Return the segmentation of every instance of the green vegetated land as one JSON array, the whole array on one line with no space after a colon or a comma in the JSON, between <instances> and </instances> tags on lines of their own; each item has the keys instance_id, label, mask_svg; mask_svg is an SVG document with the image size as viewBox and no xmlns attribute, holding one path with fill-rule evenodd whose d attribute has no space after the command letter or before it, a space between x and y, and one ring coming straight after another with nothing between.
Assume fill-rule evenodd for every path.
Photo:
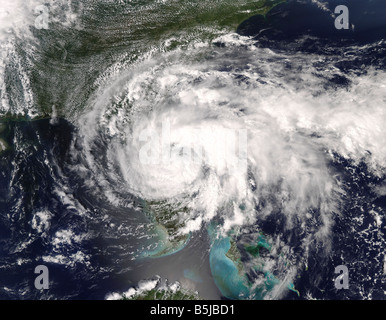
<instances>
[{"instance_id":1,"label":"green vegetated land","mask_svg":"<svg viewBox=\"0 0 386 320\"><path fill-rule=\"evenodd\" d=\"M144 210L151 222L155 223L160 232L164 235L165 239L163 239L164 245L161 250L150 255L153 257L161 256L169 254L179 250L185 245L188 240L189 236L188 234L180 234L179 231L184 226L184 222L180 219L180 214L188 211L187 207L179 207L171 204L166 201L145 201Z\"/></svg>"},{"instance_id":2,"label":"green vegetated land","mask_svg":"<svg viewBox=\"0 0 386 320\"><path fill-rule=\"evenodd\" d=\"M230 237L230 248L226 254L225 253L226 257L227 257L234 262L237 267L238 270L240 275L242 275L244 271L243 264L241 260L241 255L239 250L238 250L236 241L232 238L234 237Z\"/></svg>"},{"instance_id":3,"label":"green vegetated land","mask_svg":"<svg viewBox=\"0 0 386 320\"><path fill-rule=\"evenodd\" d=\"M181 288L175 291L168 289L157 289L157 288L138 294L131 297L123 297L123 300L201 300L198 293Z\"/></svg>"},{"instance_id":4,"label":"green vegetated land","mask_svg":"<svg viewBox=\"0 0 386 320\"><path fill-rule=\"evenodd\" d=\"M237 26L246 19L254 15L264 15L276 5L285 1L281 0L263 0L253 1L243 0L239 1L225 0L221 1L205 0L177 0L173 1L168 1L156 8L147 10L145 15L150 14L151 17L157 15L157 10L164 12L169 19L163 19L145 23L142 31L146 32L145 36L160 38L164 33L177 32L181 30L188 29L195 27L219 27L224 27L229 30L236 30ZM173 14L170 17L168 13Z\"/></svg>"}]
</instances>

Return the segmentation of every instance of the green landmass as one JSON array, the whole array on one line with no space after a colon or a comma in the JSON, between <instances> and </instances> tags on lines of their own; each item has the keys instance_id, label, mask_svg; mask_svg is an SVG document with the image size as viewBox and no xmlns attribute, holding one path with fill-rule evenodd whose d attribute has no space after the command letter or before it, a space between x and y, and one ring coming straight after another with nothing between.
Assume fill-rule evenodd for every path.
<instances>
[{"instance_id":1,"label":"green landmass","mask_svg":"<svg viewBox=\"0 0 386 320\"><path fill-rule=\"evenodd\" d=\"M167 13L179 13L171 15L166 14L166 19L162 19L144 24L146 36L149 35L155 39L160 39L164 33L169 33L178 32L185 29L189 29L197 27L223 27L230 31L235 31L238 25L250 17L256 15L265 15L275 6L280 3L285 2L284 0L260 0L254 1L246 0L242 1L226 0L221 1L205 0L175 0L165 2L159 7L155 8L151 8L144 14L152 16L156 15L158 10Z\"/></svg>"},{"instance_id":2,"label":"green landmass","mask_svg":"<svg viewBox=\"0 0 386 320\"><path fill-rule=\"evenodd\" d=\"M244 272L243 264L241 260L241 255L237 247L236 241L231 237L230 238L230 248L226 254L225 253L226 257L227 257L234 262L237 267L238 271L241 276Z\"/></svg>"},{"instance_id":3,"label":"green landmass","mask_svg":"<svg viewBox=\"0 0 386 320\"><path fill-rule=\"evenodd\" d=\"M129 297L123 297L122 300L203 300L199 296L197 292L195 292L180 288L176 291L168 289L157 289L157 288Z\"/></svg>"},{"instance_id":4,"label":"green landmass","mask_svg":"<svg viewBox=\"0 0 386 320\"><path fill-rule=\"evenodd\" d=\"M189 238L189 234L182 234L178 231L185 226L184 222L180 220L180 213L188 212L186 207L179 207L171 204L166 201L144 201L144 211L151 222L155 223L160 233L164 235L164 247L160 250L150 255L154 257L163 256L175 252L182 248L185 245Z\"/></svg>"}]
</instances>

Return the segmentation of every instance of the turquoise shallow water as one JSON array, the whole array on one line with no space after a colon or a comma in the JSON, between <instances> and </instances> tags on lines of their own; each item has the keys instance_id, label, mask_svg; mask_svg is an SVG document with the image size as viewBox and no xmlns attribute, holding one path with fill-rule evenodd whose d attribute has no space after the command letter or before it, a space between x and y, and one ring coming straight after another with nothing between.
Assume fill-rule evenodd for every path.
<instances>
[{"instance_id":1,"label":"turquoise shallow water","mask_svg":"<svg viewBox=\"0 0 386 320\"><path fill-rule=\"evenodd\" d=\"M239 275L239 271L237 267L233 261L226 256L226 254L231 247L230 238L226 237L227 238L221 238L214 240L212 246L210 254L210 265L215 282L218 287L223 295L228 298L233 299L237 299L249 296L249 290L245 283L245 279Z\"/></svg>"},{"instance_id":2,"label":"turquoise shallow water","mask_svg":"<svg viewBox=\"0 0 386 320\"><path fill-rule=\"evenodd\" d=\"M231 237L219 235L213 225L210 225L208 229L209 234L212 240L212 244L209 258L210 262L210 266L214 280L223 295L230 299L251 299L262 300L277 286L285 285L287 289L299 294L293 283L288 283L283 282L270 272L264 269L264 259L259 256L258 248L263 248L270 250L271 246L265 237L261 234L258 238L256 246L251 245L246 247L253 248L257 248L256 254L253 254L254 257L258 257L260 261L255 265L252 269L259 273L263 274L264 280L257 285L249 281L245 270L240 268L238 262L231 259L226 255L231 248Z\"/></svg>"}]
</instances>

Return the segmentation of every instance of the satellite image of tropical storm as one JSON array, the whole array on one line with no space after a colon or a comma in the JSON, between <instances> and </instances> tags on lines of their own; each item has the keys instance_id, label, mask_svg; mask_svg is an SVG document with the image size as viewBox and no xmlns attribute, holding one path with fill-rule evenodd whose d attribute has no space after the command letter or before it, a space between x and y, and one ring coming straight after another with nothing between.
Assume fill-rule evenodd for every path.
<instances>
[{"instance_id":1,"label":"satellite image of tropical storm","mask_svg":"<svg viewBox=\"0 0 386 320\"><path fill-rule=\"evenodd\" d=\"M386 300L386 0L0 0L0 300Z\"/></svg>"}]
</instances>

